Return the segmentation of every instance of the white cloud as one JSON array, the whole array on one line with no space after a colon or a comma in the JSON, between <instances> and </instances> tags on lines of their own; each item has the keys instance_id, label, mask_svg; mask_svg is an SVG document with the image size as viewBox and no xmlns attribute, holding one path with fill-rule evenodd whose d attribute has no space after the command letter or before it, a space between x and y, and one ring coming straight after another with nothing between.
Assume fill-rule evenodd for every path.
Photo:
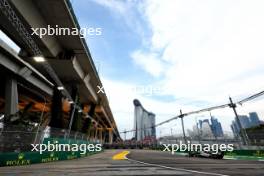
<instances>
[{"instance_id":1,"label":"white cloud","mask_svg":"<svg viewBox=\"0 0 264 176\"><path fill-rule=\"evenodd\" d=\"M137 18L139 12L138 12L140 7L139 6L140 4L133 0L124 1L114 0L92 0L96 3L102 6L107 8L111 11L114 16L122 25L123 21L127 28L128 29L132 31L138 33L136 34L144 38L145 33L144 29L142 27L143 25L139 18Z\"/></svg>"},{"instance_id":2,"label":"white cloud","mask_svg":"<svg viewBox=\"0 0 264 176\"><path fill-rule=\"evenodd\" d=\"M264 52L262 52L264 45L264 23L261 22L264 17L264 1L258 1L251 2L247 1L204 1L173 1L169 0L161 1L149 1L145 3L144 9L142 12L152 29L152 35L149 39L151 45L148 50L144 51L145 56L155 56L155 63L169 62L169 66L165 70L165 78L160 80L160 84L162 84L169 88L168 94L178 97L185 97L203 100L210 100L214 102L222 101L226 99L226 95L233 95L251 93L252 89L264 87L264 83L258 80L264 79L264 71L255 73L257 69L264 66ZM143 60L143 63L151 63L151 58ZM149 68L144 64L140 64L145 66L146 72L151 73ZM217 101L214 97L220 98Z\"/></svg>"},{"instance_id":3,"label":"white cloud","mask_svg":"<svg viewBox=\"0 0 264 176\"><path fill-rule=\"evenodd\" d=\"M143 69L152 75L152 76L157 77L162 76L160 75L164 72L165 66L165 65L162 61L158 59L156 54L154 53L144 53L140 51L135 51L137 52L132 53L131 57L133 58L133 61Z\"/></svg>"},{"instance_id":4,"label":"white cloud","mask_svg":"<svg viewBox=\"0 0 264 176\"><path fill-rule=\"evenodd\" d=\"M94 0L94 2L102 6L104 6L111 9L112 10L121 14L123 14L127 11L126 10L125 2L113 0Z\"/></svg>"},{"instance_id":5,"label":"white cloud","mask_svg":"<svg viewBox=\"0 0 264 176\"><path fill-rule=\"evenodd\" d=\"M152 111L157 114L157 122L165 120L179 114L179 109L183 109L183 113L199 109L198 105L192 104L186 106L186 100L209 102L204 104L204 108L210 106L228 102L228 96L240 98L264 89L264 73L263 69L264 63L264 54L263 50L264 46L264 23L262 22L264 17L264 1L255 1L225 0L221 1L211 0L192 1L180 0L176 1L172 0L147 0L143 5L139 3L142 15L148 23L147 25L152 29L152 35L148 38L142 38L142 43L148 43L149 47L146 49L139 48L130 54L134 63L143 69L152 76L159 79L153 85L167 88L164 94L172 97L173 102L167 102L161 101L140 95L127 92L123 90L133 85L107 80L105 84L115 89L109 93L111 105L119 127L129 129L133 128L133 106L132 102L134 98L138 98L147 109ZM220 121L225 130L230 131L229 123L233 120L234 114L230 108L216 110L213 113ZM245 114L249 111L257 111L263 119L264 112L261 103L250 105L245 105L249 108L239 109L239 113ZM173 122L160 127L168 132L171 127L176 128L179 133L182 127L175 125ZM195 122L193 116L185 119L186 127L191 129ZM209 117L209 113L205 113L207 118ZM175 121L178 125L179 121Z\"/></svg>"},{"instance_id":6,"label":"white cloud","mask_svg":"<svg viewBox=\"0 0 264 176\"><path fill-rule=\"evenodd\" d=\"M132 57L135 63L151 75L160 78L154 85L160 85L167 88L166 94L180 100L171 103L157 102L152 99L146 99L142 98L149 107L155 110L162 109L163 113L168 111L183 108L185 112L198 109L194 106L187 107L181 99L209 102L204 107L228 102L228 96L239 98L258 92L264 88L264 73L261 69L264 65L264 54L263 50L264 46L264 24L262 20L264 17L264 1L242 1L234 0L214 1L210 0L194 1L174 1L170 0L158 1L149 0L145 2L141 9L142 15L146 20L152 31L151 38L141 38L151 45L145 51L140 48L132 53ZM234 115L230 108L223 110L216 111L216 115L220 120L226 131L230 130L229 125ZM260 115L264 115L260 104L251 107L250 111L257 111ZM169 116L163 116L161 114L158 116L164 120ZM187 123L194 123L192 118L189 122L187 117ZM245 113L245 109L240 112Z\"/></svg>"}]
</instances>

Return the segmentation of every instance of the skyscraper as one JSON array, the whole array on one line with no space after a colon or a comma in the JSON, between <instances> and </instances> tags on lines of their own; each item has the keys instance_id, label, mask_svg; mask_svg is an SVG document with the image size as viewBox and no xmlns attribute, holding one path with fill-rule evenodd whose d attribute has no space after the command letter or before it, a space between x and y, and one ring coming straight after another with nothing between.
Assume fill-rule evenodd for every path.
<instances>
[{"instance_id":1,"label":"skyscraper","mask_svg":"<svg viewBox=\"0 0 264 176\"><path fill-rule=\"evenodd\" d=\"M208 119L206 119L202 121L201 127L201 131L202 137L207 138L212 138L214 135L210 124Z\"/></svg>"},{"instance_id":2,"label":"skyscraper","mask_svg":"<svg viewBox=\"0 0 264 176\"><path fill-rule=\"evenodd\" d=\"M240 121L242 128L245 128L243 129L251 127L251 124L249 119L247 115L239 115L238 117Z\"/></svg>"},{"instance_id":3,"label":"skyscraper","mask_svg":"<svg viewBox=\"0 0 264 176\"><path fill-rule=\"evenodd\" d=\"M233 132L234 136L238 136L240 131L240 129L237 123L237 121L233 120L231 126L231 128Z\"/></svg>"},{"instance_id":4,"label":"skyscraper","mask_svg":"<svg viewBox=\"0 0 264 176\"><path fill-rule=\"evenodd\" d=\"M222 137L223 135L223 130L220 122L218 122L218 119L214 118L216 117L211 116L211 125L212 131L215 137Z\"/></svg>"},{"instance_id":5,"label":"skyscraper","mask_svg":"<svg viewBox=\"0 0 264 176\"><path fill-rule=\"evenodd\" d=\"M251 126L250 123L248 116L244 115L239 115L238 117L240 121L241 125L243 129L249 128ZM231 128L235 136L239 135L240 131L241 130L239 126L236 117L235 120L232 121Z\"/></svg>"},{"instance_id":6,"label":"skyscraper","mask_svg":"<svg viewBox=\"0 0 264 176\"><path fill-rule=\"evenodd\" d=\"M223 131L220 121L219 123L217 118L216 120L216 118L212 116L211 119L211 124L209 119L199 120L198 124L197 125L198 128L200 128L202 133L204 137L222 137L223 135Z\"/></svg>"},{"instance_id":7,"label":"skyscraper","mask_svg":"<svg viewBox=\"0 0 264 176\"><path fill-rule=\"evenodd\" d=\"M260 121L258 116L256 112L250 112L249 114L249 118L247 115L239 115L238 117L240 121L241 125L243 129L250 128L255 126L259 126L261 122ZM241 129L240 129L237 121L236 119L232 121L231 128L235 136L239 135Z\"/></svg>"},{"instance_id":8,"label":"skyscraper","mask_svg":"<svg viewBox=\"0 0 264 176\"><path fill-rule=\"evenodd\" d=\"M135 100L133 101L135 109L134 110L134 124L135 132L134 136L137 141L142 140L146 138L147 137L156 137L155 122L155 114L154 114L150 112L146 111L139 101L140 100Z\"/></svg>"},{"instance_id":9,"label":"skyscraper","mask_svg":"<svg viewBox=\"0 0 264 176\"><path fill-rule=\"evenodd\" d=\"M250 123L252 127L255 126L259 126L260 125L260 121L257 113L255 112L250 112L249 115Z\"/></svg>"}]
</instances>

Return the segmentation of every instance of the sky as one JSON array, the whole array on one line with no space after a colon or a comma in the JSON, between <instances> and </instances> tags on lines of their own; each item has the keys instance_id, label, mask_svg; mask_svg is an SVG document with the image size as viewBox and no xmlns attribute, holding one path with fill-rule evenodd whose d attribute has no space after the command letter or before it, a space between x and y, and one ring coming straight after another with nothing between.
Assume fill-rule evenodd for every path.
<instances>
[{"instance_id":1,"label":"sky","mask_svg":"<svg viewBox=\"0 0 264 176\"><path fill-rule=\"evenodd\" d=\"M102 35L87 36L86 41L100 76L110 104L119 131L133 129L134 119L134 112L133 99L139 99L145 109L156 114L157 123L178 115L180 110L187 112L216 105L227 103L230 95L235 101L264 90L264 50L264 1L253 0L249 1L239 0L201 0L197 1L191 0L71 0L76 15L81 27L102 28ZM263 121L264 115L264 100L262 98L237 108L239 114L245 114L255 110ZM234 114L230 108L210 112L222 123L224 131L231 131L230 124L234 118ZM176 120L157 129L158 135L173 133L181 133L180 121ZM186 117L184 121L187 129L191 129L197 120L209 118L209 112Z\"/></svg>"},{"instance_id":2,"label":"sky","mask_svg":"<svg viewBox=\"0 0 264 176\"><path fill-rule=\"evenodd\" d=\"M264 90L264 58L264 20L264 1L222 0L223 1L209 0L194 1L188 0L89 0L73 0L72 3L81 27L102 27L102 36L88 36L86 40L100 75L112 109L119 131L126 129L133 129L134 109L132 101L136 98L140 100L144 108L155 113L157 123L179 114L180 108L184 112L195 110L229 102L227 97L231 96L235 101ZM230 124L234 117L232 110L228 108L221 110L213 111L212 115L219 119L225 131L231 131ZM261 119L263 119L264 100L260 99L238 108L240 114L246 114L251 111L257 111ZM171 128L176 133L181 133L179 120L165 125L156 130L161 134L168 134ZM197 119L209 118L209 112L185 118L186 127L191 129Z\"/></svg>"}]
</instances>

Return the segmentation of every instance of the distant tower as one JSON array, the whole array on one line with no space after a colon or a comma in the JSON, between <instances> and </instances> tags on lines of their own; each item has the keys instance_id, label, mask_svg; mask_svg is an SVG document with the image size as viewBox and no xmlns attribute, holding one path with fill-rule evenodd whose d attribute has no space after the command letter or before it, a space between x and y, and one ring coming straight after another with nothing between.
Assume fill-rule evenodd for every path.
<instances>
[{"instance_id":1,"label":"distant tower","mask_svg":"<svg viewBox=\"0 0 264 176\"><path fill-rule=\"evenodd\" d=\"M223 130L220 122L218 122L218 119L214 118L216 117L211 116L211 128L213 132L215 137L221 137L225 134L223 134Z\"/></svg>"},{"instance_id":2,"label":"distant tower","mask_svg":"<svg viewBox=\"0 0 264 176\"><path fill-rule=\"evenodd\" d=\"M260 123L257 113L253 112L249 113L250 117L249 117L246 115L239 115L238 117L240 121L241 125L243 129L250 128L250 127L259 125ZM236 119L232 121L231 128L235 136L238 136L240 132L241 129L240 128Z\"/></svg>"},{"instance_id":3,"label":"distant tower","mask_svg":"<svg viewBox=\"0 0 264 176\"><path fill-rule=\"evenodd\" d=\"M213 132L211 128L211 126L208 119L204 119L202 122L201 129L202 133L202 137L206 138L210 138L213 137Z\"/></svg>"},{"instance_id":4,"label":"distant tower","mask_svg":"<svg viewBox=\"0 0 264 176\"><path fill-rule=\"evenodd\" d=\"M134 125L135 131L134 136L137 141L139 141L145 139L145 137L151 137L149 136L156 137L155 122L155 114L152 113L145 110L139 101L139 100L136 99L133 101L134 105Z\"/></svg>"},{"instance_id":5,"label":"distant tower","mask_svg":"<svg viewBox=\"0 0 264 176\"><path fill-rule=\"evenodd\" d=\"M249 115L250 123L252 127L257 126L261 125L260 124L260 121L257 113L255 112L250 112Z\"/></svg>"},{"instance_id":6,"label":"distant tower","mask_svg":"<svg viewBox=\"0 0 264 176\"><path fill-rule=\"evenodd\" d=\"M245 129L251 127L251 124L249 119L248 116L244 115L239 115L238 117L241 123L243 129L244 128Z\"/></svg>"}]
</instances>

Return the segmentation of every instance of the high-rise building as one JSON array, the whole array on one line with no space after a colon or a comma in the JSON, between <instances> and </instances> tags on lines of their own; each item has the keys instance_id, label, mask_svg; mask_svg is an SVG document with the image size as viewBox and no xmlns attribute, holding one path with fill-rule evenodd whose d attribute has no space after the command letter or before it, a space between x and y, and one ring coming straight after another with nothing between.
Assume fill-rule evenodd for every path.
<instances>
[{"instance_id":1,"label":"high-rise building","mask_svg":"<svg viewBox=\"0 0 264 176\"><path fill-rule=\"evenodd\" d=\"M214 135L210 124L208 119L206 119L202 121L201 126L201 134L203 138L212 138Z\"/></svg>"},{"instance_id":2,"label":"high-rise building","mask_svg":"<svg viewBox=\"0 0 264 176\"><path fill-rule=\"evenodd\" d=\"M257 113L255 112L250 112L249 114L250 124L251 122L251 127L255 126L259 126L260 125L260 121Z\"/></svg>"},{"instance_id":3,"label":"high-rise building","mask_svg":"<svg viewBox=\"0 0 264 176\"><path fill-rule=\"evenodd\" d=\"M261 121L260 121L257 113L255 112L250 112L249 114L249 118L247 115L239 115L238 117L240 121L242 128L245 129L253 127L258 126L261 124ZM239 135L240 130L241 130L239 126L236 117L235 120L232 121L231 128L235 136Z\"/></svg>"},{"instance_id":4,"label":"high-rise building","mask_svg":"<svg viewBox=\"0 0 264 176\"><path fill-rule=\"evenodd\" d=\"M134 135L135 139L139 141L144 139L147 137L156 137L155 120L155 114L154 114L150 112L146 111L139 101L140 100L135 100L133 101L134 105L134 123L135 133Z\"/></svg>"},{"instance_id":5,"label":"high-rise building","mask_svg":"<svg viewBox=\"0 0 264 176\"><path fill-rule=\"evenodd\" d=\"M234 136L238 136L240 131L240 129L237 123L237 121L233 120L231 126L231 128L233 132Z\"/></svg>"},{"instance_id":6,"label":"high-rise building","mask_svg":"<svg viewBox=\"0 0 264 176\"><path fill-rule=\"evenodd\" d=\"M213 133L215 137L221 137L225 134L223 134L223 130L220 121L219 123L217 118L216 120L216 118L212 116L211 119L211 128Z\"/></svg>"},{"instance_id":7,"label":"high-rise building","mask_svg":"<svg viewBox=\"0 0 264 176\"><path fill-rule=\"evenodd\" d=\"M220 122L218 122L218 119L212 116L210 120L209 119L199 120L197 124L197 127L196 128L200 129L200 130L204 137L221 137L225 134L223 134L223 130Z\"/></svg>"},{"instance_id":8,"label":"high-rise building","mask_svg":"<svg viewBox=\"0 0 264 176\"><path fill-rule=\"evenodd\" d=\"M240 121L242 128L245 128L243 129L251 127L251 124L249 119L247 115L239 115L238 117Z\"/></svg>"},{"instance_id":9,"label":"high-rise building","mask_svg":"<svg viewBox=\"0 0 264 176\"><path fill-rule=\"evenodd\" d=\"M239 115L238 117L240 122L243 129L249 128L250 126L250 122L248 116L244 115ZM232 121L231 128L233 132L233 133L235 136L239 135L240 131L241 130L239 124L238 126L238 122L236 118L234 118L236 119Z\"/></svg>"},{"instance_id":10,"label":"high-rise building","mask_svg":"<svg viewBox=\"0 0 264 176\"><path fill-rule=\"evenodd\" d=\"M199 120L197 125L199 129L200 128L201 130L202 126L203 121L201 120Z\"/></svg>"}]
</instances>

